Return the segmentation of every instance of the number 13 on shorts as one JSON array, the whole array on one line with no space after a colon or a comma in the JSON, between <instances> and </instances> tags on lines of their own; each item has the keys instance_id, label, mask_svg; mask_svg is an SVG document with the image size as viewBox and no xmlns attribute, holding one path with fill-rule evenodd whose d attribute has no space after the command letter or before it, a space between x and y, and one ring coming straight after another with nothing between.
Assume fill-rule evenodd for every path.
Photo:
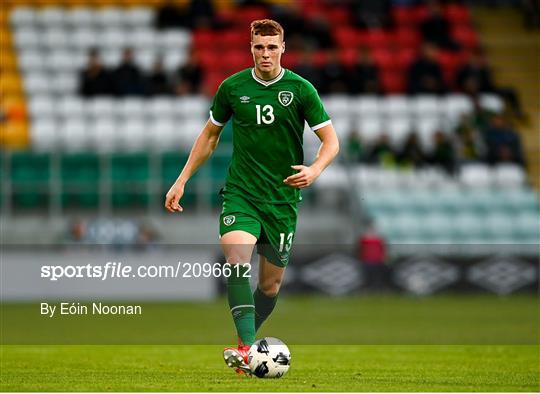
<instances>
[{"instance_id":1,"label":"number 13 on shorts","mask_svg":"<svg viewBox=\"0 0 540 394\"><path fill-rule=\"evenodd\" d=\"M291 248L294 234L294 232L290 232L286 237L286 233L280 233L280 238L279 251L280 253L284 251L289 252Z\"/></svg>"}]
</instances>

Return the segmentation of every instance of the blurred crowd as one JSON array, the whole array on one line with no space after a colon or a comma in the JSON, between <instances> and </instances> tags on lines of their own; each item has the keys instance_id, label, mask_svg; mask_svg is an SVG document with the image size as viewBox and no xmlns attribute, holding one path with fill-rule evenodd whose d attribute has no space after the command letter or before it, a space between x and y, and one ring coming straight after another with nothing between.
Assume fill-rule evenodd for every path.
<instances>
[{"instance_id":1,"label":"blurred crowd","mask_svg":"<svg viewBox=\"0 0 540 394\"><path fill-rule=\"evenodd\" d=\"M398 148L393 144L388 133L381 134L379 138L371 143L367 143L362 139L360 131L353 128L349 133L346 143L346 156L348 161L376 164L389 168L420 168L427 165L439 167L452 175L458 168L458 164L470 162L480 162L492 165L504 163L512 163L525 167L522 145L520 137L505 117L501 114L495 114L477 107L476 111L470 116L464 116L452 133L446 133L441 130L433 134L433 140L428 144L423 143L415 130L411 130L406 139Z\"/></svg>"},{"instance_id":2,"label":"blurred crowd","mask_svg":"<svg viewBox=\"0 0 540 394\"><path fill-rule=\"evenodd\" d=\"M157 58L151 71L146 73L135 63L132 48L126 48L123 53L122 59L119 65L114 69L104 68L99 52L95 49L90 50L88 66L81 72L79 86L79 94L85 97L102 96L116 96L120 97L127 96L178 95L196 94L200 92L203 77L201 68L197 62L196 56L193 52L186 62L172 73L167 73L164 68L163 59Z\"/></svg>"}]
</instances>

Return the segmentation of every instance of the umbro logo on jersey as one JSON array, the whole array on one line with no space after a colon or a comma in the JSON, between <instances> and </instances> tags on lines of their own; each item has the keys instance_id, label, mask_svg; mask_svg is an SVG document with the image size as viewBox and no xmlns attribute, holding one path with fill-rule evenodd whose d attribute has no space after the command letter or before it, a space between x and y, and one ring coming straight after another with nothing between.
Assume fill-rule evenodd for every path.
<instances>
[{"instance_id":1,"label":"umbro logo on jersey","mask_svg":"<svg viewBox=\"0 0 540 394\"><path fill-rule=\"evenodd\" d=\"M280 91L278 94L278 99L280 103L284 106L288 106L293 100L293 93L289 91Z\"/></svg>"},{"instance_id":2,"label":"umbro logo on jersey","mask_svg":"<svg viewBox=\"0 0 540 394\"><path fill-rule=\"evenodd\" d=\"M242 103L249 103L250 97L248 96L244 96L246 95L240 97L241 104Z\"/></svg>"}]
</instances>

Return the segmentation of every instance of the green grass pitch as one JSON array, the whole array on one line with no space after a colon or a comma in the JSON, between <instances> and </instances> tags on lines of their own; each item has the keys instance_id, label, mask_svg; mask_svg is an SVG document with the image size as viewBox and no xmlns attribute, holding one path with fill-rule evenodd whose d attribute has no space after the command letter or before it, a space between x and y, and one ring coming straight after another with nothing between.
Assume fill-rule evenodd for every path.
<instances>
[{"instance_id":1,"label":"green grass pitch","mask_svg":"<svg viewBox=\"0 0 540 394\"><path fill-rule=\"evenodd\" d=\"M0 391L540 391L540 311L535 295L499 298L494 296L441 296L426 298L387 296L354 297L332 299L321 297L294 297L287 295L280 300L277 310L259 336L271 335L286 340L292 352L291 370L283 379L275 380L239 377L224 365L221 354L223 347L232 343L233 329L223 299L205 303L166 303L145 305L144 315L137 320L126 318L47 319L38 315L33 304L2 304L2 346L0 352Z\"/></svg>"}]
</instances>

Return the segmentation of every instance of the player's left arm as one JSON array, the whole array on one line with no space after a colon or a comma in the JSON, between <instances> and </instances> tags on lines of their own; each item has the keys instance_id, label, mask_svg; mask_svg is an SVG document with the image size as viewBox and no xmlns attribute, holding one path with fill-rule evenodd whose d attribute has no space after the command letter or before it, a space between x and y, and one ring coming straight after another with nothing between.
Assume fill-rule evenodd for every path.
<instances>
[{"instance_id":1,"label":"player's left arm","mask_svg":"<svg viewBox=\"0 0 540 394\"><path fill-rule=\"evenodd\" d=\"M311 185L328 165L332 162L339 152L339 142L332 124L330 123L316 130L315 132L321 142L315 161L310 166L298 165L293 165L292 168L300 172L288 177L284 181L284 183L292 187L299 188L305 188Z\"/></svg>"}]
</instances>

